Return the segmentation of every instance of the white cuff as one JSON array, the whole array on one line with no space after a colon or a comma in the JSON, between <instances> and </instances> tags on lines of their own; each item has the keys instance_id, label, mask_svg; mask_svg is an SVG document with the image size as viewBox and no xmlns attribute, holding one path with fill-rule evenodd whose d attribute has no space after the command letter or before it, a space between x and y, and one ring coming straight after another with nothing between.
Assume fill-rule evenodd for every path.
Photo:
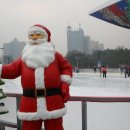
<instances>
[{"instance_id":1,"label":"white cuff","mask_svg":"<svg viewBox=\"0 0 130 130\"><path fill-rule=\"evenodd\" d=\"M61 81L62 81L70 85L72 81L72 80L71 76L67 75L61 75Z\"/></svg>"},{"instance_id":2,"label":"white cuff","mask_svg":"<svg viewBox=\"0 0 130 130\"><path fill-rule=\"evenodd\" d=\"M0 64L0 77L1 79L2 69L2 64Z\"/></svg>"}]
</instances>

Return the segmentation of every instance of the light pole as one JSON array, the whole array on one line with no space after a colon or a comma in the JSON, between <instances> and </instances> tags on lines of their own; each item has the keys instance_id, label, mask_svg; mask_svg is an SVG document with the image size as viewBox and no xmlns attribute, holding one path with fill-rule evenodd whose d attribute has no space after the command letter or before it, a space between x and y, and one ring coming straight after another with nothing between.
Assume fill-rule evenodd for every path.
<instances>
[{"instance_id":1,"label":"light pole","mask_svg":"<svg viewBox=\"0 0 130 130\"><path fill-rule=\"evenodd\" d=\"M101 62L100 57L101 51L99 50L96 51L97 57L97 67L99 68L100 76L101 78Z\"/></svg>"},{"instance_id":2,"label":"light pole","mask_svg":"<svg viewBox=\"0 0 130 130\"><path fill-rule=\"evenodd\" d=\"M75 70L77 74L79 71L79 56L77 56L75 57L76 61L76 67Z\"/></svg>"},{"instance_id":3,"label":"light pole","mask_svg":"<svg viewBox=\"0 0 130 130\"><path fill-rule=\"evenodd\" d=\"M75 51L73 52L75 61L76 61L75 70L78 74L79 71L79 63L80 55L78 54L81 54L77 51Z\"/></svg>"},{"instance_id":4,"label":"light pole","mask_svg":"<svg viewBox=\"0 0 130 130\"><path fill-rule=\"evenodd\" d=\"M1 58L2 58L1 62L3 63L3 49L5 48L0 48L2 50L2 54Z\"/></svg>"},{"instance_id":5,"label":"light pole","mask_svg":"<svg viewBox=\"0 0 130 130\"><path fill-rule=\"evenodd\" d=\"M99 50L96 51L97 57L97 66L100 67L101 66L101 62L100 57L101 51Z\"/></svg>"},{"instance_id":6,"label":"light pole","mask_svg":"<svg viewBox=\"0 0 130 130\"><path fill-rule=\"evenodd\" d=\"M78 69L79 67L79 56L76 56L76 65Z\"/></svg>"}]
</instances>

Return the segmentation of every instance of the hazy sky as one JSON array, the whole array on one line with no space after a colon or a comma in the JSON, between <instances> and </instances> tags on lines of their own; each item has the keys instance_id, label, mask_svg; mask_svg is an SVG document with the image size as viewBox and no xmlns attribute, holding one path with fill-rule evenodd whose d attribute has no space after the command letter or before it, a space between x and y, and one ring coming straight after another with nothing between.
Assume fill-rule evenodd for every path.
<instances>
[{"instance_id":1,"label":"hazy sky","mask_svg":"<svg viewBox=\"0 0 130 130\"><path fill-rule=\"evenodd\" d=\"M80 23L82 25L81 26L85 32L85 34L90 36L92 40L98 41L101 43L103 43L105 48L115 48L118 46L124 46L128 48L130 48L130 30L119 27L108 23L88 15L88 12L110 0L1 0L0 9L0 44L12 41L15 37L19 39L21 41L27 41L27 39L28 29L33 25L37 23L38 23L42 24L46 26L50 29L52 36L52 41L55 45L57 50L64 54L66 53L67 43L67 41L66 28L68 24L72 26L73 29L77 29Z\"/></svg>"}]
</instances>

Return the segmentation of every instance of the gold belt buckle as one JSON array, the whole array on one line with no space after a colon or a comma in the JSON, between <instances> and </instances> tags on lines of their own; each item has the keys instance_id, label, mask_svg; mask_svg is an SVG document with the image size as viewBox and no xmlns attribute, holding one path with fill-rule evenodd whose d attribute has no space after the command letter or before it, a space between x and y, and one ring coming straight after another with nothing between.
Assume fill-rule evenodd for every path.
<instances>
[{"instance_id":1,"label":"gold belt buckle","mask_svg":"<svg viewBox=\"0 0 130 130\"><path fill-rule=\"evenodd\" d=\"M37 97L37 90L35 88L34 92L35 90L35 97Z\"/></svg>"},{"instance_id":2,"label":"gold belt buckle","mask_svg":"<svg viewBox=\"0 0 130 130\"><path fill-rule=\"evenodd\" d=\"M44 88L44 97L46 97L46 88Z\"/></svg>"},{"instance_id":3,"label":"gold belt buckle","mask_svg":"<svg viewBox=\"0 0 130 130\"><path fill-rule=\"evenodd\" d=\"M44 97L46 97L46 88L43 89L44 93ZM37 93L37 89L33 90L35 91L35 97L38 97Z\"/></svg>"}]
</instances>

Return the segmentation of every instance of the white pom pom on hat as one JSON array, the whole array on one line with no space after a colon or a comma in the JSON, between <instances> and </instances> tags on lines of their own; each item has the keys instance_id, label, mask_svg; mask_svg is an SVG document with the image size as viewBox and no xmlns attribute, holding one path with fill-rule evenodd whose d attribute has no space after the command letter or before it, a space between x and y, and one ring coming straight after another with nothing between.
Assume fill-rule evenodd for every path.
<instances>
[{"instance_id":1,"label":"white pom pom on hat","mask_svg":"<svg viewBox=\"0 0 130 130\"><path fill-rule=\"evenodd\" d=\"M43 33L47 36L47 41L50 42L51 41L50 36L51 38L51 34L48 28L40 24L37 24L33 25L30 29L28 33L30 34L31 32L35 31L39 31Z\"/></svg>"}]
</instances>

